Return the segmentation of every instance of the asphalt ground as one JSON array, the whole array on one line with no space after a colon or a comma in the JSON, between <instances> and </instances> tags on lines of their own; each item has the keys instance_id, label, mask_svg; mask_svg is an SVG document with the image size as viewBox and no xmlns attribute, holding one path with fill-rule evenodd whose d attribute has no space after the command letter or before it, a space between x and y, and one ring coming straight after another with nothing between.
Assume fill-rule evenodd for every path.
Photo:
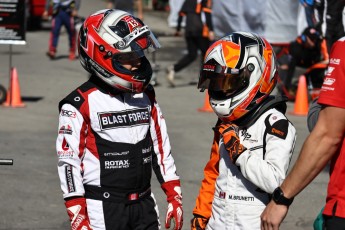
<instances>
[{"instance_id":1,"label":"asphalt ground","mask_svg":"<svg viewBox=\"0 0 345 230\"><path fill-rule=\"evenodd\" d=\"M58 129L58 102L71 91L88 79L88 75L77 61L68 61L67 34L62 31L59 43L57 60L50 61L45 55L48 46L49 28L37 31L27 32L27 44L23 46L13 46L11 56L9 52L9 45L0 45L0 83L7 88L9 84L9 63L12 56L12 66L16 68L18 74L20 86L20 94L25 105L25 108L12 108L0 107L0 159L13 159L14 163L11 167L0 165L0 230L29 230L69 229L68 217L64 206L57 173L57 157L55 151L55 141ZM159 84L156 88L157 99L163 111L167 124L173 153L182 184L184 208L184 229L189 229L189 221L192 217L192 211L203 175L203 169L208 159L212 140L212 128L216 121L216 116L210 112L201 112L197 109L204 107L205 95L197 90L195 86L188 83L199 76L197 62L176 74L176 88L170 88L165 78L165 68L178 60L185 51L185 44L182 37L160 36L159 40L163 48L157 52L155 56L149 55L149 59L158 66L157 71L157 79ZM312 224L324 203L329 173L325 170L302 192L295 199L286 218L281 227L284 230L303 230L312 229ZM291 165L293 165L308 133L305 116L296 116L291 114L294 110L294 102L289 102L287 116L296 127L298 136L296 146ZM159 34L170 35L174 30L167 25L167 12L146 11L144 21L155 31ZM166 205L165 196L162 192L155 177L152 178L152 186L159 206L161 222L164 222ZM79 14L84 17L105 6L94 0L83 0Z\"/></svg>"}]
</instances>

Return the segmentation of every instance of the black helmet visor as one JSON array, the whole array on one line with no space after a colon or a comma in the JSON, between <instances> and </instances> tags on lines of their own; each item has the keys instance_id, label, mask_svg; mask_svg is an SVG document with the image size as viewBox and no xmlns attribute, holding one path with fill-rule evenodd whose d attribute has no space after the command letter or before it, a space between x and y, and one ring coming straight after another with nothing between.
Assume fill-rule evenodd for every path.
<instances>
[{"instance_id":1,"label":"black helmet visor","mask_svg":"<svg viewBox=\"0 0 345 230\"><path fill-rule=\"evenodd\" d=\"M225 93L228 97L233 96L241 92L246 88L247 88L249 84L249 80L251 72L246 68L243 69L225 68L218 64L214 65L215 64L204 64L201 71L198 85L198 89L204 90L207 89L210 91L221 91Z\"/></svg>"}]
</instances>

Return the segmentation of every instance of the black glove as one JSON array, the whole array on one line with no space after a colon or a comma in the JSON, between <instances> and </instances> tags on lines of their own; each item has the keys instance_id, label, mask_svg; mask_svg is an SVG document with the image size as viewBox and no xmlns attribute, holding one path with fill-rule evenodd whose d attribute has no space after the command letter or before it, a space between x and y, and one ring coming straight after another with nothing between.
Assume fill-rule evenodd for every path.
<instances>
[{"instance_id":1,"label":"black glove","mask_svg":"<svg viewBox=\"0 0 345 230\"><path fill-rule=\"evenodd\" d=\"M194 215L194 218L191 219L191 230L205 230L206 228L207 222L208 224L208 219L203 217L199 215Z\"/></svg>"},{"instance_id":2,"label":"black glove","mask_svg":"<svg viewBox=\"0 0 345 230\"><path fill-rule=\"evenodd\" d=\"M239 134L239 128L235 124L227 123L222 123L220 126L219 131L222 135L224 144L226 149L229 153L230 158L233 163L235 163L240 154L244 152L247 149L240 143Z\"/></svg>"}]
</instances>

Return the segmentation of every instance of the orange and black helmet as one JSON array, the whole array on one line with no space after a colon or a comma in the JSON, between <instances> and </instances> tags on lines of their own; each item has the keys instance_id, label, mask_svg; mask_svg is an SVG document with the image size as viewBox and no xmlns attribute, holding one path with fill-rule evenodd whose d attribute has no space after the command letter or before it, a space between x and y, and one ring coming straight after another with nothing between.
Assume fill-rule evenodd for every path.
<instances>
[{"instance_id":1,"label":"orange and black helmet","mask_svg":"<svg viewBox=\"0 0 345 230\"><path fill-rule=\"evenodd\" d=\"M202 90L208 89L211 106L220 119L227 122L237 120L256 108L269 96L276 84L277 77L276 60L275 55L270 44L263 38L255 34L246 32L235 32L216 41L210 46L205 55L199 79L198 88Z\"/></svg>"}]
</instances>

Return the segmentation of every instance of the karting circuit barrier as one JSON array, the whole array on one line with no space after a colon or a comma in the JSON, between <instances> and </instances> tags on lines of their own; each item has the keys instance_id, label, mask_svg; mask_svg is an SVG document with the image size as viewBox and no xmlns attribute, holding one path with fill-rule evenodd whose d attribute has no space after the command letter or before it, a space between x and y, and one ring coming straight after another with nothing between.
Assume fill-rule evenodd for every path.
<instances>
[{"instance_id":1,"label":"karting circuit barrier","mask_svg":"<svg viewBox=\"0 0 345 230\"><path fill-rule=\"evenodd\" d=\"M18 76L16 68L12 67L10 72L11 72L9 88L7 92L7 95L6 100L3 104L3 106L8 107L25 107L25 105L22 101L20 92L20 88Z\"/></svg>"},{"instance_id":2,"label":"karting circuit barrier","mask_svg":"<svg viewBox=\"0 0 345 230\"><path fill-rule=\"evenodd\" d=\"M209 100L209 95L207 90L205 94L204 104L202 108L198 108L198 111L203 112L213 112L212 108L211 108Z\"/></svg>"},{"instance_id":3,"label":"karting circuit barrier","mask_svg":"<svg viewBox=\"0 0 345 230\"><path fill-rule=\"evenodd\" d=\"M299 78L298 85L295 102L294 107L294 111L289 114L295 115L306 116L307 116L309 107L308 96L308 90L307 86L306 77L303 75L302 74Z\"/></svg>"}]
</instances>

